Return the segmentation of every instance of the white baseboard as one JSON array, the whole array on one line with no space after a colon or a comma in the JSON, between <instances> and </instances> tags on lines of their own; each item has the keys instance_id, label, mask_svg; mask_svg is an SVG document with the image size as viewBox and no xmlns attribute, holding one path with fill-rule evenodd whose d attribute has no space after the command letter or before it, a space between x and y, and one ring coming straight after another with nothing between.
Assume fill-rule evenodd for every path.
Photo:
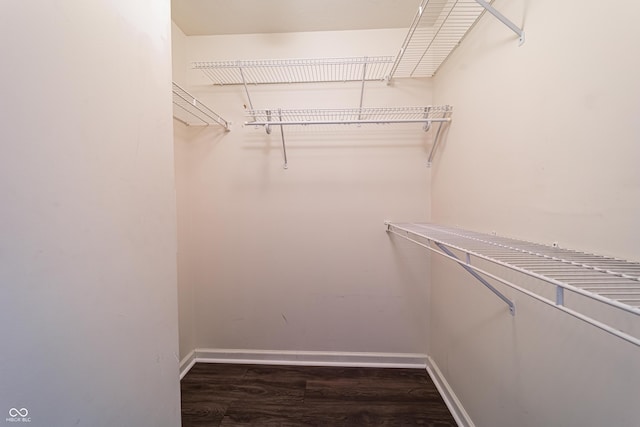
<instances>
[{"instance_id":1,"label":"white baseboard","mask_svg":"<svg viewBox=\"0 0 640 427\"><path fill-rule=\"evenodd\" d=\"M179 377L181 381L184 377L194 365L196 362L196 354L195 350L193 350L186 356L180 361L179 368L180 375Z\"/></svg>"},{"instance_id":2,"label":"white baseboard","mask_svg":"<svg viewBox=\"0 0 640 427\"><path fill-rule=\"evenodd\" d=\"M457 397L435 362L431 357L426 357L426 368L430 376L437 388L445 403L452 414L459 427L475 427L475 425Z\"/></svg>"},{"instance_id":3,"label":"white baseboard","mask_svg":"<svg viewBox=\"0 0 640 427\"><path fill-rule=\"evenodd\" d=\"M423 354L403 353L375 353L304 351L243 350L237 349L195 349L192 353L183 359L180 364L180 378L182 379L195 363L225 363L315 366L362 367L403 368L412 368L425 369L427 356Z\"/></svg>"}]
</instances>

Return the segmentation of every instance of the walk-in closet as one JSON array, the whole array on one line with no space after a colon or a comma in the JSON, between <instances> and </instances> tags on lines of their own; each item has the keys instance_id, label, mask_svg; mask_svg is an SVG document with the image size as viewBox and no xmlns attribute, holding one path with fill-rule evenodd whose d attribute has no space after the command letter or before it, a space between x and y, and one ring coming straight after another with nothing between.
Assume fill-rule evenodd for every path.
<instances>
[{"instance_id":1,"label":"walk-in closet","mask_svg":"<svg viewBox=\"0 0 640 427\"><path fill-rule=\"evenodd\" d=\"M3 59L0 177L0 338L0 423L31 426L438 425L489 427L605 426L636 427L640 419L640 156L639 5L628 1L613 5L578 0L325 0L119 0L7 1L0 16L0 49Z\"/></svg>"}]
</instances>

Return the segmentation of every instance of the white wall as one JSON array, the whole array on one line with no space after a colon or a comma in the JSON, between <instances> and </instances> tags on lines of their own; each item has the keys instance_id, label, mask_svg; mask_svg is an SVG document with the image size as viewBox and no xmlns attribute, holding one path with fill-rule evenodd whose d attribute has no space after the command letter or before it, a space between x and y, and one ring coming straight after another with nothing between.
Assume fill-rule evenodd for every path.
<instances>
[{"instance_id":1,"label":"white wall","mask_svg":"<svg viewBox=\"0 0 640 427\"><path fill-rule=\"evenodd\" d=\"M194 289L189 278L188 236L191 223L189 211L181 212L189 199L190 189L189 182L186 178L191 169L187 158L182 153L181 147L188 143L190 129L174 118L175 169L184 172L176 175L176 194L178 211L177 216L178 222L177 226L178 246L177 264L178 270L178 288L180 355L181 361L196 348L195 329ZM172 79L183 88L187 89L187 38L179 27L172 21L172 62L173 68Z\"/></svg>"},{"instance_id":2,"label":"white wall","mask_svg":"<svg viewBox=\"0 0 640 427\"><path fill-rule=\"evenodd\" d=\"M187 53L187 37L177 25L172 20L171 33L171 43L172 65L172 80L185 89L187 85L187 72L188 68Z\"/></svg>"},{"instance_id":3,"label":"white wall","mask_svg":"<svg viewBox=\"0 0 640 427\"><path fill-rule=\"evenodd\" d=\"M28 2L4 1L0 18L0 53L4 63L0 106L0 298L2 305L0 312L0 419L4 423L11 407L28 409L32 426L174 426L180 424L176 284L176 227L170 93L170 10L168 1L92 0Z\"/></svg>"},{"instance_id":4,"label":"white wall","mask_svg":"<svg viewBox=\"0 0 640 427\"><path fill-rule=\"evenodd\" d=\"M176 171L183 171L176 175L176 190L178 222L177 230L178 242L178 302L179 324L180 356L181 360L187 356L196 348L195 323L195 297L193 285L190 279L189 236L193 230L190 212L184 208L193 196L188 178L191 167L190 160L185 154L183 147L189 143L190 129L181 123L174 121L175 167Z\"/></svg>"},{"instance_id":5,"label":"white wall","mask_svg":"<svg viewBox=\"0 0 640 427\"><path fill-rule=\"evenodd\" d=\"M595 1L533 2L519 0L498 2L497 7L506 12L520 25L524 20L527 42L518 48L516 35L488 15L441 70L436 80L436 101L450 103L456 108L446 149L442 150L433 175L434 215L441 221L548 243L557 241L560 245L640 261L640 228L636 225L640 204L640 169L636 164L640 155L638 115L640 111L640 83L637 78L640 63L635 56L638 31L632 17L639 7L628 0L623 6L604 10Z\"/></svg>"},{"instance_id":6,"label":"white wall","mask_svg":"<svg viewBox=\"0 0 640 427\"><path fill-rule=\"evenodd\" d=\"M384 231L384 219L402 218L429 220L429 172L425 164L431 137L420 130L420 124L410 128L317 128L313 130L287 129L289 169L283 171L278 128L268 137L263 130L243 126L245 97L241 87L209 87L197 72L189 78L195 94L234 125L227 135L217 129L191 130L188 142L176 144L177 172L179 185L178 212L186 228L187 271L181 277L181 286L193 286L195 295L196 337L198 348L422 353L426 351L428 294L426 258L421 251L409 247L399 256ZM388 30L380 31L189 37L189 60L243 59L395 54L405 31ZM336 84L250 87L256 108L357 107L360 98L359 84ZM431 104L430 81L418 81L387 88L382 82L367 84L365 106Z\"/></svg>"},{"instance_id":7,"label":"white wall","mask_svg":"<svg viewBox=\"0 0 640 427\"><path fill-rule=\"evenodd\" d=\"M485 16L437 75L434 84L436 103L451 103L455 109L448 139L436 158L432 176L432 217L438 222L546 243L557 241L562 246L640 261L640 168L636 165L640 156L638 116L640 112L640 62L637 58L640 31L636 21L640 6L628 1L611 8L594 1L496 1L494 5L518 24L523 24L528 37L523 47L517 47L517 37L495 19ZM452 263L432 259L431 353L477 426L636 426L640 415L637 399L640 394L640 352L633 346L516 294L506 293L516 299L517 315L512 319L501 302Z\"/></svg>"}]
</instances>

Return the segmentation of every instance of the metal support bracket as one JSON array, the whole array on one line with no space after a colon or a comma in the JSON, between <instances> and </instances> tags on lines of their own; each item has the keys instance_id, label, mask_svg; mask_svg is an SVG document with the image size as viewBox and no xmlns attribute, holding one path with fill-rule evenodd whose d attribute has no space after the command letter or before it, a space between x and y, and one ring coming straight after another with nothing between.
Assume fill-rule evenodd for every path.
<instances>
[{"instance_id":1,"label":"metal support bracket","mask_svg":"<svg viewBox=\"0 0 640 427\"><path fill-rule=\"evenodd\" d=\"M524 31L517 26L510 20L501 13L485 0L476 0L477 3L481 5L484 9L490 13L508 27L515 33L519 36L519 47L525 42L525 36Z\"/></svg>"},{"instance_id":2,"label":"metal support bracket","mask_svg":"<svg viewBox=\"0 0 640 427\"><path fill-rule=\"evenodd\" d=\"M557 286L556 289L556 305L563 306L564 304L564 288L560 286Z\"/></svg>"},{"instance_id":3,"label":"metal support bracket","mask_svg":"<svg viewBox=\"0 0 640 427\"><path fill-rule=\"evenodd\" d=\"M247 97L250 110L254 110L254 109L250 95L246 81L243 71L243 69L240 65L238 68L242 81L245 91Z\"/></svg>"},{"instance_id":4,"label":"metal support bracket","mask_svg":"<svg viewBox=\"0 0 640 427\"><path fill-rule=\"evenodd\" d=\"M467 253L467 259L466 264L459 258L451 251L445 246L439 243L435 242L436 246L446 254L451 257L461 262L457 263L463 268L470 274L479 281L491 291L508 305L510 314L515 316L515 307L514 303L505 296L486 280L475 271L467 265L465 265L470 263L470 257Z\"/></svg>"},{"instance_id":5,"label":"metal support bracket","mask_svg":"<svg viewBox=\"0 0 640 427\"><path fill-rule=\"evenodd\" d=\"M427 162L427 167L431 167L434 155L438 145L440 138L441 131L443 126L443 122L440 122L431 148Z\"/></svg>"},{"instance_id":6,"label":"metal support bracket","mask_svg":"<svg viewBox=\"0 0 640 427\"><path fill-rule=\"evenodd\" d=\"M284 162L283 167L284 169L288 169L288 164L286 148L284 133L284 126L281 124L280 126L282 143ZM282 112L283 111L279 110L279 119L281 123L282 121Z\"/></svg>"},{"instance_id":7,"label":"metal support bracket","mask_svg":"<svg viewBox=\"0 0 640 427\"><path fill-rule=\"evenodd\" d=\"M361 87L360 100L360 101L359 107L361 111L363 107L364 92L365 88L366 75L367 69L367 59L365 56L365 63L363 64L362 79ZM362 117L361 112L358 117L359 121Z\"/></svg>"},{"instance_id":8,"label":"metal support bracket","mask_svg":"<svg viewBox=\"0 0 640 427\"><path fill-rule=\"evenodd\" d=\"M427 132L430 130L432 122L430 120L423 125L423 129L426 133ZM429 118L429 109L430 108L426 107L424 109L424 118L427 119Z\"/></svg>"}]
</instances>

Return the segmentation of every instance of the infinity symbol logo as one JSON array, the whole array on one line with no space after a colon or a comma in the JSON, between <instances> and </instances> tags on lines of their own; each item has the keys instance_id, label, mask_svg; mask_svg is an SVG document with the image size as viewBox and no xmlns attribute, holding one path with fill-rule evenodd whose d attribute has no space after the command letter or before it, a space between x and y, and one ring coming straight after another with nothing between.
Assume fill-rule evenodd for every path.
<instances>
[{"instance_id":1,"label":"infinity symbol logo","mask_svg":"<svg viewBox=\"0 0 640 427\"><path fill-rule=\"evenodd\" d=\"M28 414L29 413L27 409L25 408L18 409L14 408L11 408L9 411L9 416L12 417L18 417L18 416L22 417L26 417Z\"/></svg>"}]
</instances>

